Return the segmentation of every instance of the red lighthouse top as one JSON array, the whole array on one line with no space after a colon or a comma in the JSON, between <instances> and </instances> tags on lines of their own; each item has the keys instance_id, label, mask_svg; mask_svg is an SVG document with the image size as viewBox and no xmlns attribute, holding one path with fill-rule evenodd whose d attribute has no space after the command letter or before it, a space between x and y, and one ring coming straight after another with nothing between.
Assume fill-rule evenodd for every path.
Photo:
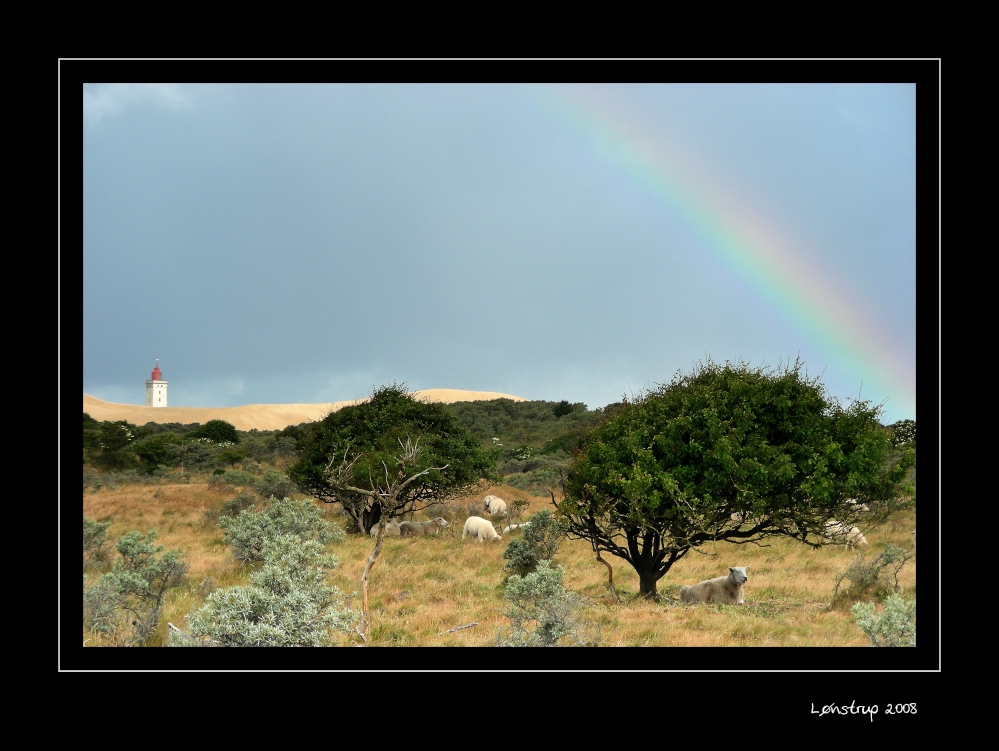
<instances>
[{"instance_id":1,"label":"red lighthouse top","mask_svg":"<svg viewBox=\"0 0 999 751\"><path fill-rule=\"evenodd\" d=\"M151 376L151 380L157 381L162 379L162 374L159 367L158 366L158 361L152 372Z\"/></svg>"}]
</instances>

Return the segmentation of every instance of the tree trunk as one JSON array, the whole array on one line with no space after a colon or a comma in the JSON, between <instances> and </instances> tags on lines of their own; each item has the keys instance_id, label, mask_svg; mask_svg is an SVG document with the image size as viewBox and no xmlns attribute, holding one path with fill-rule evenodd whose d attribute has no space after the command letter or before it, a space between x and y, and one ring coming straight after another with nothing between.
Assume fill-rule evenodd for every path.
<instances>
[{"instance_id":1,"label":"tree trunk","mask_svg":"<svg viewBox=\"0 0 999 751\"><path fill-rule=\"evenodd\" d=\"M657 592L658 572L654 571L644 571L638 570L640 582L639 594L643 597L648 598L653 598L657 597Z\"/></svg>"},{"instance_id":2,"label":"tree trunk","mask_svg":"<svg viewBox=\"0 0 999 751\"><path fill-rule=\"evenodd\" d=\"M364 568L361 579L362 610L357 630L366 645L370 642L370 627L369 608L367 584L369 574L380 552L384 530L384 524L376 537L376 544Z\"/></svg>"},{"instance_id":3,"label":"tree trunk","mask_svg":"<svg viewBox=\"0 0 999 751\"><path fill-rule=\"evenodd\" d=\"M598 549L596 555L597 560L605 565L608 569L609 585L611 591L614 597L616 603L620 604L620 599L616 592L613 582L613 570L610 563L602 558Z\"/></svg>"}]
</instances>

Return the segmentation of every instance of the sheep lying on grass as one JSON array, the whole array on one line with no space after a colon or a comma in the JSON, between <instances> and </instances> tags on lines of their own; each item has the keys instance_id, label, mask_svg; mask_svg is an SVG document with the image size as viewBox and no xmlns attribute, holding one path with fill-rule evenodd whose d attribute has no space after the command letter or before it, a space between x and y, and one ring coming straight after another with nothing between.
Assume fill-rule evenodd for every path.
<instances>
[{"instance_id":1,"label":"sheep lying on grass","mask_svg":"<svg viewBox=\"0 0 999 751\"><path fill-rule=\"evenodd\" d=\"M868 543L865 537L861 532L859 528L854 525L847 525L834 519L825 524L826 530L824 535L827 540L845 540L847 550L851 550L855 547L866 547Z\"/></svg>"},{"instance_id":2,"label":"sheep lying on grass","mask_svg":"<svg viewBox=\"0 0 999 751\"><path fill-rule=\"evenodd\" d=\"M679 592L681 601L688 603L702 603L744 604L744 585L748 578L746 571L747 567L730 567L728 575L703 581L693 585L683 585Z\"/></svg>"},{"instance_id":3,"label":"sheep lying on grass","mask_svg":"<svg viewBox=\"0 0 999 751\"><path fill-rule=\"evenodd\" d=\"M436 517L435 519L425 522L401 522L400 527L401 537L420 536L430 534L437 534L441 528L449 526L449 524L443 517Z\"/></svg>"},{"instance_id":4,"label":"sheep lying on grass","mask_svg":"<svg viewBox=\"0 0 999 751\"><path fill-rule=\"evenodd\" d=\"M384 536L401 536L400 522L395 519L391 519L386 522ZM377 536L378 532L379 524L375 524L370 531L370 535L373 537Z\"/></svg>"},{"instance_id":5,"label":"sheep lying on grass","mask_svg":"<svg viewBox=\"0 0 999 751\"><path fill-rule=\"evenodd\" d=\"M507 505L505 501L497 496L490 495L483 498L483 505L484 511L492 516L503 515L507 510Z\"/></svg>"},{"instance_id":6,"label":"sheep lying on grass","mask_svg":"<svg viewBox=\"0 0 999 751\"><path fill-rule=\"evenodd\" d=\"M496 531L491 522L481 517L475 516L471 516L465 522L462 534L462 540L469 536L476 539L480 542L503 539Z\"/></svg>"}]
</instances>

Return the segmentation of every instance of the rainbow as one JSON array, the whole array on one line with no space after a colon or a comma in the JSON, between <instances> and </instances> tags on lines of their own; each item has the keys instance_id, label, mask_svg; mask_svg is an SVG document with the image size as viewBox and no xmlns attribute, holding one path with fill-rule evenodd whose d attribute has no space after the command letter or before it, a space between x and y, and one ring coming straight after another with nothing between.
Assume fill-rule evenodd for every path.
<instances>
[{"instance_id":1,"label":"rainbow","mask_svg":"<svg viewBox=\"0 0 999 751\"><path fill-rule=\"evenodd\" d=\"M722 180L712 180L709 165L694 160L689 149L682 152L672 146L672 139L644 132L639 118L629 117L627 110L611 99L609 87L578 85L552 85L533 88L543 106L550 110L601 158L626 174L673 214L683 218L714 252L767 298L782 315L860 384L864 383L864 393L892 394L894 410L915 416L915 365L872 324L877 317L864 312L864 306L850 294L847 287L831 270L819 268L801 248L802 244L752 206L753 202L720 185Z\"/></svg>"}]
</instances>

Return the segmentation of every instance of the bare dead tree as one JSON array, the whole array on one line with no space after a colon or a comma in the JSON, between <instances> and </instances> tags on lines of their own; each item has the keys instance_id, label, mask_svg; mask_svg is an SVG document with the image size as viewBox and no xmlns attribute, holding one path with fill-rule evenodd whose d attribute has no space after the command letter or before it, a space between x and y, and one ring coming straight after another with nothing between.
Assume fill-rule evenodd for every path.
<instances>
[{"instance_id":1,"label":"bare dead tree","mask_svg":"<svg viewBox=\"0 0 999 751\"><path fill-rule=\"evenodd\" d=\"M420 451L419 436L414 443L408 435L405 442L399 439L401 453L395 457L395 468L392 472L383 460L384 477L380 478L368 477L371 489L361 488L354 484L353 472L354 466L361 455L350 456L348 449L328 462L325 472L326 480L335 491L354 494L366 497L373 503L379 504L382 511L379 522L375 545L366 563L361 578L362 613L356 630L365 644L370 643L370 623L368 593L368 581L370 573L380 553L387 519L401 511L409 501L404 492L414 481L432 471L442 471L449 466L427 468L418 472L412 472Z\"/></svg>"}]
</instances>

